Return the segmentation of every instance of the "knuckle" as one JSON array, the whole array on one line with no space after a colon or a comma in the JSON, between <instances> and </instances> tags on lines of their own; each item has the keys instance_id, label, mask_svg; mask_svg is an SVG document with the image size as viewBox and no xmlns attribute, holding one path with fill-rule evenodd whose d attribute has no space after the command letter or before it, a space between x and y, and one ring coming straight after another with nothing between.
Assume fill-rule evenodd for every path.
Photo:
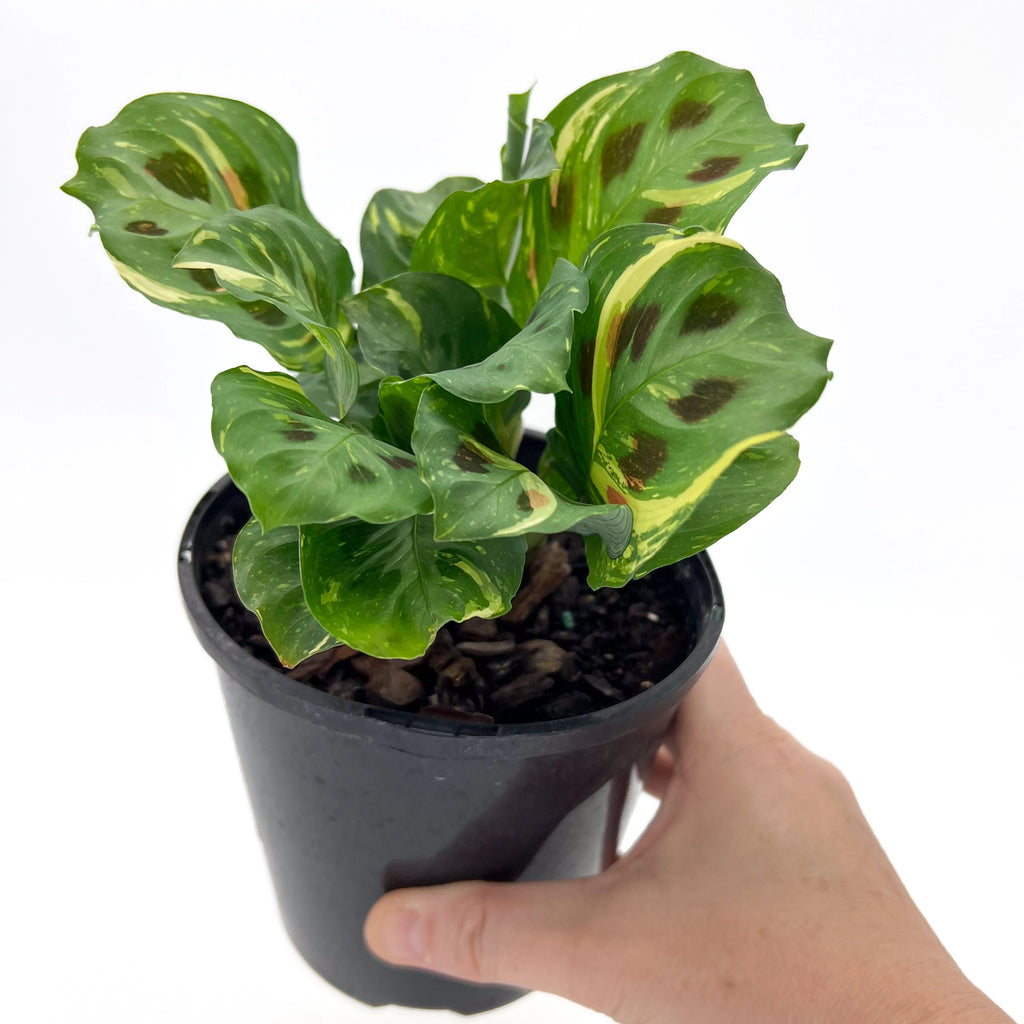
<instances>
[{"instance_id":1,"label":"knuckle","mask_svg":"<svg viewBox=\"0 0 1024 1024\"><path fill-rule=\"evenodd\" d=\"M461 971L470 981L488 981L493 960L489 950L491 936L489 926L490 910L487 886L474 885L465 893L457 924L453 945Z\"/></svg>"}]
</instances>

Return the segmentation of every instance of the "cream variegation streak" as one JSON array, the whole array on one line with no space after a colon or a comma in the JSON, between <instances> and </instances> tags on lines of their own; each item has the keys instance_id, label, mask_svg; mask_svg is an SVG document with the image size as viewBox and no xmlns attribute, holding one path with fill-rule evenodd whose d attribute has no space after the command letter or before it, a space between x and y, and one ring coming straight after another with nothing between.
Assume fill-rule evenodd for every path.
<instances>
[{"instance_id":1,"label":"cream variegation streak","mask_svg":"<svg viewBox=\"0 0 1024 1024\"><path fill-rule=\"evenodd\" d=\"M218 306L217 300L212 294L208 296L196 295L170 286L148 277L110 256L112 264L126 283L152 300L167 304L179 304L193 307L205 305Z\"/></svg>"},{"instance_id":2,"label":"cream variegation streak","mask_svg":"<svg viewBox=\"0 0 1024 1024\"><path fill-rule=\"evenodd\" d=\"M642 197L656 203L660 203L667 207L680 207L689 204L708 204L733 192L752 178L755 173L754 169L741 172L708 184L690 186L677 189L646 189L641 192ZM760 165L765 168L772 165Z\"/></svg>"},{"instance_id":3,"label":"cream variegation streak","mask_svg":"<svg viewBox=\"0 0 1024 1024\"><path fill-rule=\"evenodd\" d=\"M707 495L715 482L745 450L780 437L785 431L771 431L745 438L725 450L715 463L696 476L681 493L667 497L645 499L642 494L631 493L614 457L601 448L597 449L591 469L591 479L599 493L606 494L610 487L624 495L629 494L629 504L633 513L633 536L623 556L608 565L619 575L619 586L632 577L637 569L660 548L693 508ZM615 585L610 574L604 578L609 585Z\"/></svg>"},{"instance_id":4,"label":"cream variegation streak","mask_svg":"<svg viewBox=\"0 0 1024 1024\"><path fill-rule=\"evenodd\" d=\"M612 366L608 351L609 337L613 323L634 300L657 272L680 253L704 243L720 244L742 249L740 245L714 232L700 232L683 237L677 232L663 232L649 236L647 243L652 247L619 276L605 298L601 311L595 345L591 400L594 420L593 451L595 459L604 430L607 401L610 387ZM593 251L599 251L600 243Z\"/></svg>"},{"instance_id":5,"label":"cream variegation streak","mask_svg":"<svg viewBox=\"0 0 1024 1024\"><path fill-rule=\"evenodd\" d=\"M236 171L231 165L229 160L207 132L193 121L183 120L183 124L192 129L195 133L227 189L233 204L240 210L246 210L250 209L249 199Z\"/></svg>"}]
</instances>

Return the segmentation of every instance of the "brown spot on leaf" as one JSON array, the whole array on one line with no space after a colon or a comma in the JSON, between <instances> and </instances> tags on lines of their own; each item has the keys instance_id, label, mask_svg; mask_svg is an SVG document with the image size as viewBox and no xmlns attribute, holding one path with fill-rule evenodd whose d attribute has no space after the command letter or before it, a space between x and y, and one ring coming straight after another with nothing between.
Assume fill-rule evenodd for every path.
<instances>
[{"instance_id":1,"label":"brown spot on leaf","mask_svg":"<svg viewBox=\"0 0 1024 1024\"><path fill-rule=\"evenodd\" d=\"M700 295L689 306L680 329L680 334L687 334L711 331L727 324L735 317L741 306L730 297L719 292L711 291Z\"/></svg>"},{"instance_id":2,"label":"brown spot on leaf","mask_svg":"<svg viewBox=\"0 0 1024 1024\"><path fill-rule=\"evenodd\" d=\"M719 156L704 160L701 167L687 175L687 179L700 183L711 182L725 177L742 162L740 156Z\"/></svg>"},{"instance_id":3,"label":"brown spot on leaf","mask_svg":"<svg viewBox=\"0 0 1024 1024\"><path fill-rule=\"evenodd\" d=\"M314 440L317 436L315 431L300 429L289 429L282 431L283 435L287 440L297 442L306 442Z\"/></svg>"},{"instance_id":4,"label":"brown spot on leaf","mask_svg":"<svg viewBox=\"0 0 1024 1024\"><path fill-rule=\"evenodd\" d=\"M537 284L537 254L536 249L531 249L528 256L527 276L535 287Z\"/></svg>"},{"instance_id":5,"label":"brown spot on leaf","mask_svg":"<svg viewBox=\"0 0 1024 1024\"><path fill-rule=\"evenodd\" d=\"M254 319L268 326L280 326L288 320L286 314L273 304L262 300L241 303L243 309Z\"/></svg>"},{"instance_id":6,"label":"brown spot on leaf","mask_svg":"<svg viewBox=\"0 0 1024 1024\"><path fill-rule=\"evenodd\" d=\"M560 178L557 182L552 184L551 193L551 205L550 222L555 231L567 228L571 221L574 210L575 200L575 183L573 178ZM531 250L531 256L535 259L535 252Z\"/></svg>"},{"instance_id":7,"label":"brown spot on leaf","mask_svg":"<svg viewBox=\"0 0 1024 1024\"><path fill-rule=\"evenodd\" d=\"M690 129L696 127L706 121L713 111L713 105L692 99L680 99L671 110L669 121L669 130L673 132L683 129Z\"/></svg>"},{"instance_id":8,"label":"brown spot on leaf","mask_svg":"<svg viewBox=\"0 0 1024 1024\"><path fill-rule=\"evenodd\" d=\"M373 483L377 478L376 474L366 466L358 463L353 463L348 470L348 476L350 480L356 483Z\"/></svg>"},{"instance_id":9,"label":"brown spot on leaf","mask_svg":"<svg viewBox=\"0 0 1024 1024\"><path fill-rule=\"evenodd\" d=\"M628 505L628 499L617 489L610 485L606 489L606 499L609 504Z\"/></svg>"},{"instance_id":10,"label":"brown spot on leaf","mask_svg":"<svg viewBox=\"0 0 1024 1024\"><path fill-rule=\"evenodd\" d=\"M144 169L167 189L187 199L198 199L206 203L210 203L210 190L208 178L201 164L190 154L182 150L176 150L148 159Z\"/></svg>"},{"instance_id":11,"label":"brown spot on leaf","mask_svg":"<svg viewBox=\"0 0 1024 1024\"><path fill-rule=\"evenodd\" d=\"M461 469L466 472L485 474L489 472L489 461L477 449L466 442L462 442L454 453L455 464Z\"/></svg>"},{"instance_id":12,"label":"brown spot on leaf","mask_svg":"<svg viewBox=\"0 0 1024 1024\"><path fill-rule=\"evenodd\" d=\"M724 377L711 377L701 379L695 382L689 395L673 399L668 402L669 409L683 422L691 424L703 421L724 407L735 396L742 386L742 381Z\"/></svg>"},{"instance_id":13,"label":"brown spot on leaf","mask_svg":"<svg viewBox=\"0 0 1024 1024\"><path fill-rule=\"evenodd\" d=\"M649 480L662 469L667 458L667 444L664 438L641 431L629 438L632 450L629 454L618 459L618 464L628 488L635 492L641 492Z\"/></svg>"},{"instance_id":14,"label":"brown spot on leaf","mask_svg":"<svg viewBox=\"0 0 1024 1024\"><path fill-rule=\"evenodd\" d=\"M522 511L531 511L543 508L551 504L551 499L536 489L527 489L520 493L517 499L517 507Z\"/></svg>"},{"instance_id":15,"label":"brown spot on leaf","mask_svg":"<svg viewBox=\"0 0 1024 1024\"><path fill-rule=\"evenodd\" d=\"M592 394L593 370L596 344L596 339L590 338L582 343L580 350L580 361L579 368L581 392L588 397Z\"/></svg>"},{"instance_id":16,"label":"brown spot on leaf","mask_svg":"<svg viewBox=\"0 0 1024 1024\"><path fill-rule=\"evenodd\" d=\"M627 172L634 160L646 127L646 122L641 121L617 131L607 139L601 154L601 184L607 186L614 178Z\"/></svg>"},{"instance_id":17,"label":"brown spot on leaf","mask_svg":"<svg viewBox=\"0 0 1024 1024\"><path fill-rule=\"evenodd\" d=\"M219 285L214 271L209 268L191 268L188 272L193 281L205 290L211 292L222 292L225 290Z\"/></svg>"},{"instance_id":18,"label":"brown spot on leaf","mask_svg":"<svg viewBox=\"0 0 1024 1024\"><path fill-rule=\"evenodd\" d=\"M646 223L655 223L669 225L673 224L678 220L682 210L682 206L656 206L647 211L644 215L643 220Z\"/></svg>"},{"instance_id":19,"label":"brown spot on leaf","mask_svg":"<svg viewBox=\"0 0 1024 1024\"><path fill-rule=\"evenodd\" d=\"M416 464L412 459L399 456L382 456L379 457L391 468L397 470L402 470L415 468Z\"/></svg>"},{"instance_id":20,"label":"brown spot on leaf","mask_svg":"<svg viewBox=\"0 0 1024 1024\"><path fill-rule=\"evenodd\" d=\"M124 226L124 230L133 233L151 237L164 236L170 233L165 229L160 227L154 222L150 220L139 220L128 223Z\"/></svg>"},{"instance_id":21,"label":"brown spot on leaf","mask_svg":"<svg viewBox=\"0 0 1024 1024\"><path fill-rule=\"evenodd\" d=\"M657 303L650 303L642 305L635 304L628 309L623 325L621 333L631 340L630 357L634 363L638 362L642 357L649 339L661 317L661 306Z\"/></svg>"},{"instance_id":22,"label":"brown spot on leaf","mask_svg":"<svg viewBox=\"0 0 1024 1024\"><path fill-rule=\"evenodd\" d=\"M628 342L628 335L623 341L623 324L625 320L625 311L620 311L613 316L609 326L605 349L606 360L611 367L615 366L618 359Z\"/></svg>"}]
</instances>

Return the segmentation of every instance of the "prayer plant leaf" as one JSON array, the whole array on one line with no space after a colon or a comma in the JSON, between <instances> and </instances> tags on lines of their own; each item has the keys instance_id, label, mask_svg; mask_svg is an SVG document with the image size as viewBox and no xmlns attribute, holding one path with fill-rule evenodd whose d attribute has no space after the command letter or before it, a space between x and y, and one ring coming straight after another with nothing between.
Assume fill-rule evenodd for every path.
<instances>
[{"instance_id":1,"label":"prayer plant leaf","mask_svg":"<svg viewBox=\"0 0 1024 1024\"><path fill-rule=\"evenodd\" d=\"M265 532L254 517L238 533L233 552L233 572L235 585L242 603L258 616L264 635L285 667L292 667L311 655L339 644L314 618L306 605L301 582L299 560L299 529L293 526L282 527Z\"/></svg>"},{"instance_id":2,"label":"prayer plant leaf","mask_svg":"<svg viewBox=\"0 0 1024 1024\"><path fill-rule=\"evenodd\" d=\"M252 106L224 98L180 93L162 93L143 97L127 105L108 125L86 129L77 147L78 172L62 189L91 207L103 245L126 283L159 305L226 324L237 336L262 344L279 363L292 370L316 368L322 361L322 348L303 325L266 300L241 300L224 289L209 270L174 266L178 251L205 221L231 211L270 205L283 207L307 223L318 226L308 209L300 188L297 152L293 141L275 121Z\"/></svg>"},{"instance_id":3,"label":"prayer plant leaf","mask_svg":"<svg viewBox=\"0 0 1024 1024\"><path fill-rule=\"evenodd\" d=\"M780 437L818 398L829 376L825 363L831 342L801 330L789 317L779 283L737 244L716 234L637 225L614 229L597 239L581 267L590 282L591 304L578 322L569 382L573 390L556 396L556 426L587 478L591 498L630 505L634 518L634 534L622 557L612 561L591 545L591 585L621 585L645 569L742 452Z\"/></svg>"},{"instance_id":4,"label":"prayer plant leaf","mask_svg":"<svg viewBox=\"0 0 1024 1024\"><path fill-rule=\"evenodd\" d=\"M786 489L795 477L800 465L798 442L787 433L768 442L749 448L742 452L714 483L705 498L700 501L692 513L655 554L642 565L637 575L644 575L662 566L669 565L698 553L739 527L765 508ZM593 557L600 557L600 551L594 547Z\"/></svg>"},{"instance_id":5,"label":"prayer plant leaf","mask_svg":"<svg viewBox=\"0 0 1024 1024\"><path fill-rule=\"evenodd\" d=\"M494 181L470 191L461 190L454 192L443 201L424 228L414 246L410 266L415 271L443 273L462 280L497 302L506 303L506 285L521 233L521 224L529 181L547 177L557 165L551 146L551 127L535 120L528 149L517 179Z\"/></svg>"},{"instance_id":6,"label":"prayer plant leaf","mask_svg":"<svg viewBox=\"0 0 1024 1024\"><path fill-rule=\"evenodd\" d=\"M281 207L265 206L247 211L232 211L206 222L184 246L174 261L175 267L212 271L221 287L245 302L268 301L287 315L300 321L322 344L326 355L325 372L336 408L343 419L355 401L359 385L359 368L345 341L352 333L340 310L341 297L350 293L354 270L345 247L319 225L309 223Z\"/></svg>"},{"instance_id":7,"label":"prayer plant leaf","mask_svg":"<svg viewBox=\"0 0 1024 1024\"><path fill-rule=\"evenodd\" d=\"M523 93L508 95L507 140L501 150L502 179L508 181L516 180L520 175L529 126L526 120L532 88Z\"/></svg>"},{"instance_id":8,"label":"prayer plant leaf","mask_svg":"<svg viewBox=\"0 0 1024 1024\"><path fill-rule=\"evenodd\" d=\"M394 189L381 189L372 198L363 216L360 233L360 244L363 260L362 288L364 289L409 270L413 247L422 230L443 200L453 192L461 190L466 191L478 188L483 182L473 177L450 177L444 179L425 192L419 193Z\"/></svg>"},{"instance_id":9,"label":"prayer plant leaf","mask_svg":"<svg viewBox=\"0 0 1024 1024\"><path fill-rule=\"evenodd\" d=\"M349 425L332 420L311 403L295 379L280 373L263 374L243 366L220 373L213 381L213 438L236 484L248 497L253 513L267 531L281 526L331 522L351 515L375 523L390 522L430 510L430 498L410 454Z\"/></svg>"},{"instance_id":10,"label":"prayer plant leaf","mask_svg":"<svg viewBox=\"0 0 1024 1024\"><path fill-rule=\"evenodd\" d=\"M688 52L679 52L651 66L596 80L561 101L547 119L554 130L554 152L560 168L546 180L532 182L520 249L509 287L513 310L527 306L545 284L555 258L564 257L576 265L591 242L602 232L618 225L645 223L700 227L721 232L742 203L771 171L795 167L807 147L795 143L803 126L774 123L749 72L728 68Z\"/></svg>"},{"instance_id":11,"label":"prayer plant leaf","mask_svg":"<svg viewBox=\"0 0 1024 1024\"><path fill-rule=\"evenodd\" d=\"M499 349L480 362L430 374L431 378L451 393L469 401L488 403L501 401L516 391L554 393L565 390L574 325L574 315L587 307L588 283L580 271L563 259L556 263L550 279L525 327Z\"/></svg>"},{"instance_id":12,"label":"prayer plant leaf","mask_svg":"<svg viewBox=\"0 0 1024 1024\"><path fill-rule=\"evenodd\" d=\"M351 520L335 524L303 527L300 531L301 572L307 605L327 632L360 651L383 658L415 658L422 654L445 621L462 621L473 616L496 617L508 611L522 577L527 542L521 537L489 539L464 543L435 540L433 516L423 514L382 526Z\"/></svg>"},{"instance_id":13,"label":"prayer plant leaf","mask_svg":"<svg viewBox=\"0 0 1024 1024\"><path fill-rule=\"evenodd\" d=\"M460 280L442 274L413 272L401 274L383 283L364 290L344 303L345 313L355 325L364 360L385 375L406 379L483 360L516 334L518 327L506 311Z\"/></svg>"},{"instance_id":14,"label":"prayer plant leaf","mask_svg":"<svg viewBox=\"0 0 1024 1024\"><path fill-rule=\"evenodd\" d=\"M497 442L480 415L480 407L453 397L435 385L424 391L418 404L412 441L420 466L421 474L434 499L435 537L446 540L470 540L537 533L553 534L570 530L586 535L599 534L611 558L619 556L629 540L632 517L629 508L620 504L591 505L573 502L552 490L540 477L522 465L496 451Z\"/></svg>"}]
</instances>

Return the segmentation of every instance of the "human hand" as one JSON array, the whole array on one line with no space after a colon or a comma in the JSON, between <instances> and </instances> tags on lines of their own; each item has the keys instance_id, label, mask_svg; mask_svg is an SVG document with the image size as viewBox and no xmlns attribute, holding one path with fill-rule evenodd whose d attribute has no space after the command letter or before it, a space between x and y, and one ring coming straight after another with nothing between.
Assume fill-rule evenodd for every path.
<instances>
[{"instance_id":1,"label":"human hand","mask_svg":"<svg viewBox=\"0 0 1024 1024\"><path fill-rule=\"evenodd\" d=\"M724 645L684 703L647 782L662 806L637 845L601 875L578 880L504 884L474 882L390 892L377 902L366 921L366 943L381 959L478 982L502 983L556 993L628 1024L783 1022L1010 1022L1008 1018L963 976L911 900L864 818L850 787L837 768L812 754L758 709Z\"/></svg>"}]
</instances>

